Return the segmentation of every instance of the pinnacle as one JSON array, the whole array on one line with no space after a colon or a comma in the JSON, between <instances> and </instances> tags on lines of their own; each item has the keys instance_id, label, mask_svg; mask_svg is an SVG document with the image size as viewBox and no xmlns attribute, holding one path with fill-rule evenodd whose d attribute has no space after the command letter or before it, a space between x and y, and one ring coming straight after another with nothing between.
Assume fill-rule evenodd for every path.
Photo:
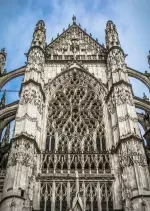
<instances>
[{"instance_id":1,"label":"pinnacle","mask_svg":"<svg viewBox=\"0 0 150 211\"><path fill-rule=\"evenodd\" d=\"M72 20L73 20L73 24L76 24L76 16L73 15Z\"/></svg>"}]
</instances>

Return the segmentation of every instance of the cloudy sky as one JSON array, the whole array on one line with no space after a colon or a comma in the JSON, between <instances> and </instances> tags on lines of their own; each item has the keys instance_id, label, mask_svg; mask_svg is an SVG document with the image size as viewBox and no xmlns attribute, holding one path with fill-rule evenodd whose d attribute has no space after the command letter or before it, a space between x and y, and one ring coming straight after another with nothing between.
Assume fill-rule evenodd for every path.
<instances>
[{"instance_id":1,"label":"cloudy sky","mask_svg":"<svg viewBox=\"0 0 150 211\"><path fill-rule=\"evenodd\" d=\"M51 41L52 37L56 38L57 34L62 32L63 28L67 29L69 22L71 25L73 13L77 19L77 23L80 23L82 28L86 28L88 33L92 33L93 38L98 38L100 43L105 43L105 29L107 20L112 20L116 25L119 35L122 47L126 54L128 54L126 61L129 66L139 71L144 72L145 70L149 70L147 61L147 57L150 47L150 26L149 22L150 18L150 0L70 0L0 0L0 48L6 47L7 57L6 68L8 72L24 65L26 58L24 55L29 49L35 25L41 18L45 22L47 31L47 44ZM149 98L149 91L144 85L135 79L131 79L135 95L142 97L144 91ZM2 89L10 89L19 90L21 79L18 78L5 85ZM7 104L17 98L17 94L7 93Z\"/></svg>"}]
</instances>

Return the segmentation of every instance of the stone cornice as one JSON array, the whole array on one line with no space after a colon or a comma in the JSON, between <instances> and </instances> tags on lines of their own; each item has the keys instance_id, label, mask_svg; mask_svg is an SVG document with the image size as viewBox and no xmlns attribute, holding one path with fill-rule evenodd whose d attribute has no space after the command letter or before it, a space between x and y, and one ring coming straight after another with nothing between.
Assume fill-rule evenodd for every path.
<instances>
[{"instance_id":1,"label":"stone cornice","mask_svg":"<svg viewBox=\"0 0 150 211\"><path fill-rule=\"evenodd\" d=\"M66 179L72 181L76 180L76 176L75 175L70 173L70 174L67 173L62 175L60 174L51 175L45 174L41 174L37 175L36 180L48 180L53 181L54 179L57 180L63 180L65 181ZM94 181L92 180L98 181L96 180L101 181L113 181L115 178L113 174L102 174L94 175L86 174L82 175L84 174L79 174L80 180L81 181L83 180L84 182L85 178L87 182L87 180L90 181Z\"/></svg>"},{"instance_id":2,"label":"stone cornice","mask_svg":"<svg viewBox=\"0 0 150 211\"><path fill-rule=\"evenodd\" d=\"M127 141L132 139L136 140L140 142L143 142L143 140L139 137L138 136L133 134L129 134L129 135L123 138L120 138L116 145L116 146L113 147L111 151L113 152L111 153L116 153L118 150L121 144L126 142Z\"/></svg>"},{"instance_id":3,"label":"stone cornice","mask_svg":"<svg viewBox=\"0 0 150 211\"><path fill-rule=\"evenodd\" d=\"M26 53L27 57L28 57L32 49L37 48L38 48L43 52L44 56L45 57L46 57L45 50L46 49L42 49L40 46L34 45L36 46L32 46L29 50L27 54Z\"/></svg>"},{"instance_id":4,"label":"stone cornice","mask_svg":"<svg viewBox=\"0 0 150 211\"><path fill-rule=\"evenodd\" d=\"M108 56L110 51L114 50L115 49L116 49L120 50L123 54L124 56L124 52L122 48L118 46L114 46L110 48L107 53L107 58Z\"/></svg>"},{"instance_id":5,"label":"stone cornice","mask_svg":"<svg viewBox=\"0 0 150 211\"><path fill-rule=\"evenodd\" d=\"M88 59L80 60L73 60L65 59L67 60L63 59L59 59L61 60L56 59L58 60L50 59L46 58L46 59L45 63L63 63L67 64L65 63L73 61L80 62L82 61L84 63L85 61L86 65L88 63L92 64L90 63L101 63L106 64L106 57L103 58L105 59L99 59L93 60L95 59L91 60L86 60Z\"/></svg>"}]
</instances>

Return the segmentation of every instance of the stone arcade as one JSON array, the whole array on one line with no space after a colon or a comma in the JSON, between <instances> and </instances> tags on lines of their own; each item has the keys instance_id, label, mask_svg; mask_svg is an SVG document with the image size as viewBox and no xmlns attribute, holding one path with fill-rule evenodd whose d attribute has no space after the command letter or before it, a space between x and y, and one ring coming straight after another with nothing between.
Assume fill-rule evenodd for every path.
<instances>
[{"instance_id":1,"label":"stone arcade","mask_svg":"<svg viewBox=\"0 0 150 211\"><path fill-rule=\"evenodd\" d=\"M150 133L150 104L147 98L141 99L134 96L128 79L129 75L135 77L144 82L150 89L150 73L141 73L128 67L125 62L126 55L121 47L117 30L112 21L108 21L106 27L106 45L101 45L89 35L76 22L75 16L73 16L73 23L60 35L47 46L46 41L46 29L43 21L38 22L35 29L31 46L27 54L27 65L8 73L4 69L6 58L5 48L0 51L0 87L17 76L24 75L20 93L20 101L5 105L6 92L2 97L0 105L0 132L7 126L0 147L0 211L6 211L70 211L150 211L150 205L149 147ZM144 146L139 130L138 121L143 125L148 146ZM14 134L9 144L9 137L10 128L9 122L15 118ZM136 114L135 107L144 109L146 114Z\"/></svg>"}]
</instances>

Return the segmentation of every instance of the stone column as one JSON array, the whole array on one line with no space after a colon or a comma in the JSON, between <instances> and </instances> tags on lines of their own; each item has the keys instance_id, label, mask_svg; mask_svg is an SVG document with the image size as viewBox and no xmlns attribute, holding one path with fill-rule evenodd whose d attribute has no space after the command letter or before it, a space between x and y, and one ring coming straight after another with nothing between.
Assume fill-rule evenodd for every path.
<instances>
[{"instance_id":1,"label":"stone column","mask_svg":"<svg viewBox=\"0 0 150 211\"><path fill-rule=\"evenodd\" d=\"M36 26L33 36L32 44L27 56L27 67L22 85L21 97L19 103L18 109L15 121L16 121L15 125L14 136L12 140L12 146L8 162L6 177L4 185L3 196L0 206L0 210L5 211L12 211L12 202L15 209L15 211L29 210L32 209L33 199L33 193L35 181L36 167L36 155L39 151L40 139L42 123L41 121L43 112L43 108L45 97L43 90L44 81L43 77L45 58L44 59L45 41L46 38L45 33L45 25L43 21L39 21Z\"/></svg>"},{"instance_id":2,"label":"stone column","mask_svg":"<svg viewBox=\"0 0 150 211\"><path fill-rule=\"evenodd\" d=\"M145 157L145 153L143 147L139 129L138 124L138 119L136 113L135 106L133 101L132 90L131 85L129 84L125 61L125 55L120 45L119 37L115 26L112 21L108 21L106 28L106 46L108 51L107 60L108 82L108 95L106 100L108 104L109 111L111 115L111 119L113 136L113 141L114 145L112 150L114 155L112 157L114 165L113 169L115 169L114 173L116 178L114 184L114 199L115 203L114 210L121 210L124 202L124 210L131 210L133 207L135 211L140 211L140 208L137 208L137 203L140 207L141 199L141 195L143 195L149 203L150 199L148 196L150 193L149 184L149 176L147 173L147 165ZM116 170L115 166L116 160L118 163L118 167Z\"/></svg>"}]
</instances>

